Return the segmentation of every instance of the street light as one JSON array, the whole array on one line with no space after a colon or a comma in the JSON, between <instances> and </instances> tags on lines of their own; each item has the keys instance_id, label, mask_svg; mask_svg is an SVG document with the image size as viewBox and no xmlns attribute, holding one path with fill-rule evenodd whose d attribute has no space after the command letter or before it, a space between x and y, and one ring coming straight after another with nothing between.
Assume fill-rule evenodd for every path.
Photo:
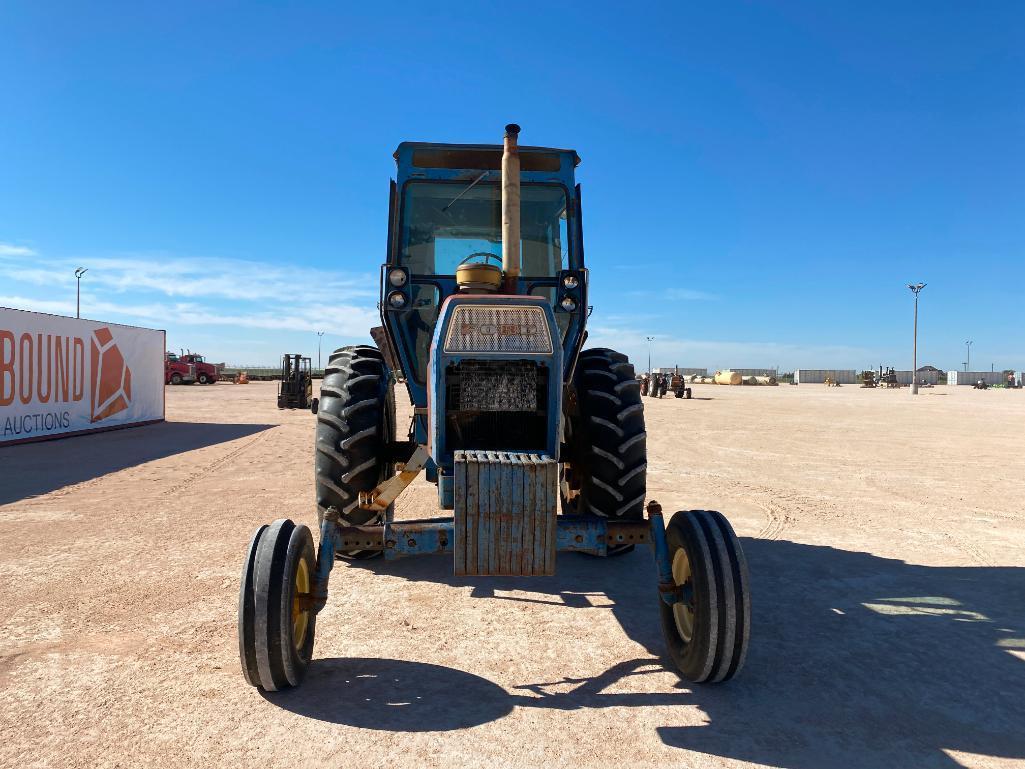
<instances>
[{"instance_id":1,"label":"street light","mask_svg":"<svg viewBox=\"0 0 1025 769\"><path fill-rule=\"evenodd\" d=\"M651 342L656 338L653 336L647 336L648 350L648 367L647 371L649 376L651 375Z\"/></svg>"},{"instance_id":2,"label":"street light","mask_svg":"<svg viewBox=\"0 0 1025 769\"><path fill-rule=\"evenodd\" d=\"M971 341L966 341L967 352L966 373L970 367L970 347L975 342Z\"/></svg>"},{"instance_id":3,"label":"street light","mask_svg":"<svg viewBox=\"0 0 1025 769\"><path fill-rule=\"evenodd\" d=\"M318 365L317 367L319 371L321 368L321 339L325 332L316 332L318 339Z\"/></svg>"},{"instance_id":4,"label":"street light","mask_svg":"<svg viewBox=\"0 0 1025 769\"><path fill-rule=\"evenodd\" d=\"M919 294L926 285L925 283L918 283L914 284L908 284L908 288L914 293L914 321L913 344L913 362L911 392L912 395L917 395L918 391L917 372L917 315Z\"/></svg>"},{"instance_id":5,"label":"street light","mask_svg":"<svg viewBox=\"0 0 1025 769\"><path fill-rule=\"evenodd\" d=\"M75 270L75 276L77 280L76 289L76 318L80 318L80 282L82 277L89 269L80 267Z\"/></svg>"}]
</instances>

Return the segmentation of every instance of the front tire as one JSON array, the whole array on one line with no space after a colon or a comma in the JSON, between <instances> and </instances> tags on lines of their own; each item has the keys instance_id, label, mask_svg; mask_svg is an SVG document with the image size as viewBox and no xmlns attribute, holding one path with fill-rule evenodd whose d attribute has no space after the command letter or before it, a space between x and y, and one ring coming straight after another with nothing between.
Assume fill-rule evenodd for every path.
<instances>
[{"instance_id":1,"label":"front tire","mask_svg":"<svg viewBox=\"0 0 1025 769\"><path fill-rule=\"evenodd\" d=\"M665 529L674 582L689 589L690 601L668 605L660 600L662 630L670 658L682 679L697 683L726 681L735 676L744 664L749 640L751 608L747 565L740 543L727 519L720 512L698 510L676 512Z\"/></svg>"},{"instance_id":2,"label":"front tire","mask_svg":"<svg viewBox=\"0 0 1025 769\"><path fill-rule=\"evenodd\" d=\"M609 349L599 348L581 352L574 374L566 426L567 460L564 465L561 487L563 513L572 515L599 516L612 519L642 519L646 484L646 435L639 383L627 356Z\"/></svg>"},{"instance_id":3,"label":"front tire","mask_svg":"<svg viewBox=\"0 0 1025 769\"><path fill-rule=\"evenodd\" d=\"M379 524L381 515L358 508L359 491L369 491L394 474L394 463L387 460L388 443L393 440L395 429L394 397L388 369L376 347L363 345L342 348L332 353L325 371L318 402L315 464L317 505L321 522L328 508L334 508L345 525ZM381 551L350 551L342 555L358 558L378 556Z\"/></svg>"},{"instance_id":4,"label":"front tire","mask_svg":"<svg viewBox=\"0 0 1025 769\"><path fill-rule=\"evenodd\" d=\"M316 616L309 603L316 567L312 534L305 525L297 525L289 519L281 519L259 528L251 541L243 569L239 603L238 626L241 665L246 682L265 691L275 691L301 685L311 661L315 632Z\"/></svg>"}]
</instances>

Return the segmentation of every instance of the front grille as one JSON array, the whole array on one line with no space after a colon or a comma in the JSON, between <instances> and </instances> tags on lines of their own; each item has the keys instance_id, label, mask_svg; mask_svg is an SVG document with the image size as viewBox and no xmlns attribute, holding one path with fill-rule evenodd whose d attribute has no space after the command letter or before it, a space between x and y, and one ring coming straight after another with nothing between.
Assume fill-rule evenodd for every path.
<instances>
[{"instance_id":1,"label":"front grille","mask_svg":"<svg viewBox=\"0 0 1025 769\"><path fill-rule=\"evenodd\" d=\"M533 362L508 360L490 361L471 360L448 366L446 370L446 397L445 402L446 450L450 452L462 449L493 450L522 450L545 451L547 439L548 369Z\"/></svg>"},{"instance_id":2,"label":"front grille","mask_svg":"<svg viewBox=\"0 0 1025 769\"><path fill-rule=\"evenodd\" d=\"M452 353L476 352L481 353L516 353L549 354L553 353L551 335L544 309L536 306L507 306L488 304L475 304L456 306L445 338L445 351Z\"/></svg>"}]
</instances>

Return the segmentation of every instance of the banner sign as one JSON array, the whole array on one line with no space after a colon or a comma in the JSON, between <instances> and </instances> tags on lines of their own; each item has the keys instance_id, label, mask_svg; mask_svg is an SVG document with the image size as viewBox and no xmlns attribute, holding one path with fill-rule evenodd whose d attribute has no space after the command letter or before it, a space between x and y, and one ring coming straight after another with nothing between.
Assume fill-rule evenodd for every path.
<instances>
[{"instance_id":1,"label":"banner sign","mask_svg":"<svg viewBox=\"0 0 1025 769\"><path fill-rule=\"evenodd\" d=\"M0 307L0 445L164 420L164 365L165 335L164 331L38 313Z\"/></svg>"}]
</instances>

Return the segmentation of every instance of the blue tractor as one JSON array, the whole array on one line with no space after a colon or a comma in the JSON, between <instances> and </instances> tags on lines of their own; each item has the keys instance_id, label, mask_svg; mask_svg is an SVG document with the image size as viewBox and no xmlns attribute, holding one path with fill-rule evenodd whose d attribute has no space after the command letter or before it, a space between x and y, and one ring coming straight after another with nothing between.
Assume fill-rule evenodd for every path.
<instances>
[{"instance_id":1,"label":"blue tractor","mask_svg":"<svg viewBox=\"0 0 1025 769\"><path fill-rule=\"evenodd\" d=\"M647 543L654 552L661 622L671 663L684 679L695 682L727 681L741 669L748 644L750 620L748 573L740 542L723 514L705 510L677 511L666 525L658 502L646 500L646 437L639 383L626 355L604 348L585 349L588 305L580 188L574 181L579 158L574 150L518 146L519 126L508 125L503 145L401 144L396 151L397 179L391 183L387 260L381 268L381 327L371 332L377 344L345 347L331 354L319 397L315 451L319 545L308 527L284 518L260 527L251 540L242 574L238 624L241 663L246 681L269 692L301 684L311 662L317 614L327 602L329 577L336 560L450 553L456 575L553 575L558 551L611 557ZM422 471L437 487L439 507L452 516L424 521L394 520L394 500ZM394 387L403 381L414 406L407 439L396 439Z\"/></svg>"}]
</instances>

